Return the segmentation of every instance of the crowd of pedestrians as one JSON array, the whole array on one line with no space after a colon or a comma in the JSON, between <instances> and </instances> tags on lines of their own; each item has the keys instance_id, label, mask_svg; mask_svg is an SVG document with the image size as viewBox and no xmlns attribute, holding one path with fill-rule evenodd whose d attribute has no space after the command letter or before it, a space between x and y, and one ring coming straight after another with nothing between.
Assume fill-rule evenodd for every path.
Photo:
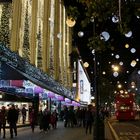
<instances>
[{"instance_id":1,"label":"crowd of pedestrians","mask_svg":"<svg viewBox=\"0 0 140 140\"><path fill-rule=\"evenodd\" d=\"M42 109L39 113L39 126L40 130L45 132L49 131L51 127L54 129L56 129L57 128L58 114L55 109L53 112L51 112L47 109L49 108L45 108L42 112Z\"/></svg>"},{"instance_id":2,"label":"crowd of pedestrians","mask_svg":"<svg viewBox=\"0 0 140 140\"><path fill-rule=\"evenodd\" d=\"M8 110L8 111L6 110L4 106L3 105L0 111L0 136L1 134L1 129L3 129L3 138L7 137L6 136L6 130L5 132L6 126L6 120L9 125L10 133L11 138L13 138L13 135L17 136L17 128L18 114L19 113L17 109L16 110L15 105L11 105L11 106Z\"/></svg>"},{"instance_id":3,"label":"crowd of pedestrians","mask_svg":"<svg viewBox=\"0 0 140 140\"><path fill-rule=\"evenodd\" d=\"M43 110L40 110L37 115L34 108L30 108L29 115L29 122L31 127L31 131L34 133L36 125L38 125L40 130L40 132L44 132L46 133L51 129L56 129L58 120L63 121L64 123L64 128L69 127L83 127L85 130L85 134L91 134L92 132L95 116L95 111L92 105L87 106L89 107L79 108L81 107L76 108L76 109L72 106L69 107L65 106L64 107L58 115L58 113L55 109L53 112L49 111L47 107ZM5 127L6 129L6 124L7 122L9 126L10 136L12 138L17 136L17 125L19 113L19 109L14 106L16 105L11 105L7 111L3 105L1 109L0 110L0 138L1 136L1 128L3 131L3 136L1 137L5 138L6 136ZM105 111L101 109L103 111L100 111L102 117L103 116L107 116ZM25 115L23 118L23 125L25 122Z\"/></svg>"},{"instance_id":4,"label":"crowd of pedestrians","mask_svg":"<svg viewBox=\"0 0 140 140\"><path fill-rule=\"evenodd\" d=\"M87 134L89 130L90 135L91 133L94 120L95 112L94 108L91 107L93 106L88 106L88 108L82 108L81 110L79 106L75 111L73 106L72 105L71 107L67 108L69 107L65 107L64 110L63 115L64 123L64 127L81 127L85 128L85 133Z\"/></svg>"},{"instance_id":5,"label":"crowd of pedestrians","mask_svg":"<svg viewBox=\"0 0 140 140\"><path fill-rule=\"evenodd\" d=\"M9 127L10 134L10 138L16 137L17 135L17 125L19 117L19 115L20 111L18 107L13 104L12 105L11 104L7 110L5 106L3 106L1 107L0 112L0 138L1 136L4 140L6 137L6 123ZM33 132L34 130L35 123L34 125L33 121L33 118L35 118L35 116L33 116L33 108L29 114L29 117L32 130ZM25 108L24 106L21 111L22 113L23 120L23 124L25 124L26 114L25 115L26 111L24 110ZM32 117L32 122L31 120Z\"/></svg>"}]
</instances>

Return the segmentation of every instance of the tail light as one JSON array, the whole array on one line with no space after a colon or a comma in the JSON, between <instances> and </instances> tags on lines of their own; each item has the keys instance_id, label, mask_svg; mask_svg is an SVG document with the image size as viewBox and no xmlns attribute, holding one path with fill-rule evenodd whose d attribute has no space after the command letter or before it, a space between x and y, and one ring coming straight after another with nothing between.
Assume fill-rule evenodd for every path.
<instances>
[{"instance_id":1,"label":"tail light","mask_svg":"<svg viewBox=\"0 0 140 140\"><path fill-rule=\"evenodd\" d=\"M131 116L134 116L134 114L135 113L131 112Z\"/></svg>"}]
</instances>

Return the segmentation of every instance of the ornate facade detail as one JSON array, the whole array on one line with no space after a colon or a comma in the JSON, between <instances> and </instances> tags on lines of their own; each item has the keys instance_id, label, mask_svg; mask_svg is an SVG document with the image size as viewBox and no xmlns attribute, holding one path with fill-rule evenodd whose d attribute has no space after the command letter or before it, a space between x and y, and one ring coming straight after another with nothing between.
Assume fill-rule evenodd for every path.
<instances>
[{"instance_id":1,"label":"ornate facade detail","mask_svg":"<svg viewBox=\"0 0 140 140\"><path fill-rule=\"evenodd\" d=\"M24 58L30 62L30 50L29 37L29 23L28 10L28 3L27 1L26 10L25 21L24 30L23 43L23 56L22 54L23 58Z\"/></svg>"},{"instance_id":2,"label":"ornate facade detail","mask_svg":"<svg viewBox=\"0 0 140 140\"><path fill-rule=\"evenodd\" d=\"M38 43L37 48L37 67L41 69L42 67L42 46L41 33L41 26L39 23L39 30L37 36Z\"/></svg>"},{"instance_id":3,"label":"ornate facade detail","mask_svg":"<svg viewBox=\"0 0 140 140\"><path fill-rule=\"evenodd\" d=\"M6 3L2 5L2 7L1 19L0 24L1 22L0 26L0 42L4 43L3 44L7 45L8 48L10 45L10 31L11 33L10 28L10 22L12 10L12 6L11 3Z\"/></svg>"},{"instance_id":4,"label":"ornate facade detail","mask_svg":"<svg viewBox=\"0 0 140 140\"><path fill-rule=\"evenodd\" d=\"M5 39L3 40L7 43L3 43L3 48L1 45L0 48L4 53L4 57L0 55L0 60L7 64L21 73L34 83L54 92L69 97L71 94L69 90L64 87L70 87L71 79L67 70L69 66L68 62L69 60L69 52L66 47L71 47L66 45L67 40L67 36L70 32L66 29L67 27L65 21L65 11L64 7L60 2L60 0L56 1L57 0L17 0L7 5L8 10L4 9L4 6L0 6L3 8L2 13L0 10L0 43L1 41L1 35L3 35ZM14 23L11 19L12 15L14 18ZM54 76L59 83L57 83L54 79L53 80ZM13 7L14 13L12 13L12 3ZM12 34L12 39L10 36L10 31ZM14 11L18 10L17 15ZM11 45L9 43L11 39ZM9 49L5 47L11 48ZM17 54L13 52L19 53Z\"/></svg>"},{"instance_id":5,"label":"ornate facade detail","mask_svg":"<svg viewBox=\"0 0 140 140\"><path fill-rule=\"evenodd\" d=\"M55 8L54 10L55 5L55 1L53 0L51 2L50 8L51 6L50 18L49 19L50 25L49 29L50 27L50 44L49 51L50 49L49 54L50 57L49 62L49 72L50 76L54 77L54 20L55 14L54 16L55 12L54 14Z\"/></svg>"}]
</instances>

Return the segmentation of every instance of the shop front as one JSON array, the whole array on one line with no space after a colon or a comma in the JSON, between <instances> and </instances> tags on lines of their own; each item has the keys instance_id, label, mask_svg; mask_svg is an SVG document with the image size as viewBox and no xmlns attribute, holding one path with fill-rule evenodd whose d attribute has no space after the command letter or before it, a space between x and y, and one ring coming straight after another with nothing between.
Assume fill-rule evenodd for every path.
<instances>
[{"instance_id":1,"label":"shop front","mask_svg":"<svg viewBox=\"0 0 140 140\"><path fill-rule=\"evenodd\" d=\"M61 106L64 105L63 102L66 98L70 99L71 101L74 100L71 95L72 95L71 91L67 89L59 83L55 81L52 77L49 76L41 70L32 65L17 54L13 52L8 48L0 44L0 90L2 98L0 99L1 103L0 104L6 106L8 109L8 104L14 104L18 106L19 108L23 108L23 105L26 106L26 109L29 110L29 106L33 105L35 109L36 107L36 113L38 113L39 109L43 109L47 106L51 111L55 109L59 111L61 110ZM28 99L28 101L23 101L23 99ZM2 101L6 101L5 103ZM11 99L14 98L14 100Z\"/></svg>"}]
</instances>

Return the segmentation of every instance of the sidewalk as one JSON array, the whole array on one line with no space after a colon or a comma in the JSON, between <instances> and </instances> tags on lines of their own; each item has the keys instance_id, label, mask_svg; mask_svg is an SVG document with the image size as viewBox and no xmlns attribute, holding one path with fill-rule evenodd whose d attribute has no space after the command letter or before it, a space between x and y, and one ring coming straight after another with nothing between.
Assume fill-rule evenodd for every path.
<instances>
[{"instance_id":1,"label":"sidewalk","mask_svg":"<svg viewBox=\"0 0 140 140\"><path fill-rule=\"evenodd\" d=\"M63 124L63 122L59 121L58 124L58 128L56 129L51 129L51 130L46 133L48 134L46 134L42 132L40 133L39 127L37 126L36 125L35 132L34 134L31 133L31 129L29 125L29 123L24 125L20 124L18 124L18 138L17 136L16 140L20 139L21 140L28 140L30 139L28 139L31 135L32 137L32 139L29 140L39 140L41 136L41 140L45 140L44 139L50 140L54 139L52 140L60 140L57 138L61 138L61 140L93 140L93 133L91 134L87 134L86 136L85 131L86 130L82 127L76 127L70 128L72 127L65 128ZM109 126L107 120L105 123L105 140L115 140L112 134ZM7 125L7 130L6 128L7 134L6 139L10 137L9 134L9 130Z\"/></svg>"},{"instance_id":2,"label":"sidewalk","mask_svg":"<svg viewBox=\"0 0 140 140\"><path fill-rule=\"evenodd\" d=\"M24 123L26 124L18 123L17 124L17 128L23 127L30 126L29 122ZM6 125L6 129L9 128L9 124L7 122Z\"/></svg>"}]
</instances>

